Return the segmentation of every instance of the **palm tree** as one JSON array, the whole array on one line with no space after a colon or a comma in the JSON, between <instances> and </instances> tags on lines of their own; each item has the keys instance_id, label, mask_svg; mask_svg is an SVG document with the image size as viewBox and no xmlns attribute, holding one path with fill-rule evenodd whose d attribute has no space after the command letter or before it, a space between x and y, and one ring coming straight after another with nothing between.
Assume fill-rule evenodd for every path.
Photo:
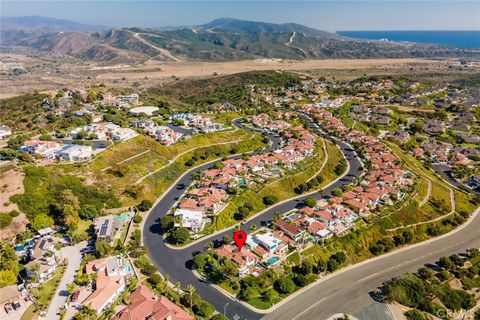
<instances>
[{"instance_id":1,"label":"palm tree","mask_svg":"<svg viewBox=\"0 0 480 320\"><path fill-rule=\"evenodd\" d=\"M192 309L192 303L193 297L192 297L196 290L194 286L190 284L184 289L184 292L189 295L189 299L190 309Z\"/></svg>"},{"instance_id":2,"label":"palm tree","mask_svg":"<svg viewBox=\"0 0 480 320\"><path fill-rule=\"evenodd\" d=\"M273 223L274 222L278 221L281 217L281 213L279 212L275 212L272 218Z\"/></svg>"}]
</instances>

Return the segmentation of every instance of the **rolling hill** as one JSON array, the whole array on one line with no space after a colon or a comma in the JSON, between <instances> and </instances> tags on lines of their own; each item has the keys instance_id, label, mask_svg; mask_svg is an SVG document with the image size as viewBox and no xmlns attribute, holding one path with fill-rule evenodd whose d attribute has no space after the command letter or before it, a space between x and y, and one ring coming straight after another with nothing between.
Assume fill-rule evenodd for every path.
<instances>
[{"instance_id":1,"label":"rolling hill","mask_svg":"<svg viewBox=\"0 0 480 320\"><path fill-rule=\"evenodd\" d=\"M480 50L468 49L425 44L384 42L354 39L292 23L280 24L247 21L227 18L221 18L200 26L164 29L130 28L119 28L93 32L74 30L63 31L39 29L2 28L2 50L13 50L17 47L27 48L41 52L68 55L82 60L95 61L105 64L127 63L136 64L152 59L164 61L197 60L223 61L245 59L265 58L296 59L374 58L447 57L480 57Z\"/></svg>"}]
</instances>

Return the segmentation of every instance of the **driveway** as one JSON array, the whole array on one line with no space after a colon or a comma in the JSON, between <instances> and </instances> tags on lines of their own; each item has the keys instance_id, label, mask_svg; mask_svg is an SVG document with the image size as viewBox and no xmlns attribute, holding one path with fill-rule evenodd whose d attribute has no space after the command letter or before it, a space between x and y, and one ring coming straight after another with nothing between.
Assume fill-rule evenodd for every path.
<instances>
[{"instance_id":1,"label":"driveway","mask_svg":"<svg viewBox=\"0 0 480 320\"><path fill-rule=\"evenodd\" d=\"M67 285L73 282L81 263L82 259L81 249L87 247L87 243L88 242L84 241L74 246L67 246L60 249L60 253L61 259L67 258L68 262L67 267L53 298L49 306L45 319L51 320L55 319L59 319L60 317L57 313L59 309L63 307L66 302L69 295L67 289Z\"/></svg>"}]
</instances>

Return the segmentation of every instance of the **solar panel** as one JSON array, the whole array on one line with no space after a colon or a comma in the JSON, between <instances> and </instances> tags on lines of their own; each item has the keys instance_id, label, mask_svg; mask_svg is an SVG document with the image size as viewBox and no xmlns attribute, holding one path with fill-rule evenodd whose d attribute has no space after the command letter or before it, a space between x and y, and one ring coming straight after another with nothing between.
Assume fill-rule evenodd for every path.
<instances>
[{"instance_id":1,"label":"solar panel","mask_svg":"<svg viewBox=\"0 0 480 320\"><path fill-rule=\"evenodd\" d=\"M108 229L109 219L108 219L104 221L101 227L99 235L101 236L105 236L106 235L107 227Z\"/></svg>"}]
</instances>

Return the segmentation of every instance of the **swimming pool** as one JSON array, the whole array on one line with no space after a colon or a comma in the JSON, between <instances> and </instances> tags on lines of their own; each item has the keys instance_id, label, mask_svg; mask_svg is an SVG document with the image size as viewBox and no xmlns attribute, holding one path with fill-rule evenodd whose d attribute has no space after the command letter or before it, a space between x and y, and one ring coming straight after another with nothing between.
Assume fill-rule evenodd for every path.
<instances>
[{"instance_id":1,"label":"swimming pool","mask_svg":"<svg viewBox=\"0 0 480 320\"><path fill-rule=\"evenodd\" d=\"M269 265L273 265L274 264L280 260L281 259L275 256L267 260L267 262Z\"/></svg>"}]
</instances>

